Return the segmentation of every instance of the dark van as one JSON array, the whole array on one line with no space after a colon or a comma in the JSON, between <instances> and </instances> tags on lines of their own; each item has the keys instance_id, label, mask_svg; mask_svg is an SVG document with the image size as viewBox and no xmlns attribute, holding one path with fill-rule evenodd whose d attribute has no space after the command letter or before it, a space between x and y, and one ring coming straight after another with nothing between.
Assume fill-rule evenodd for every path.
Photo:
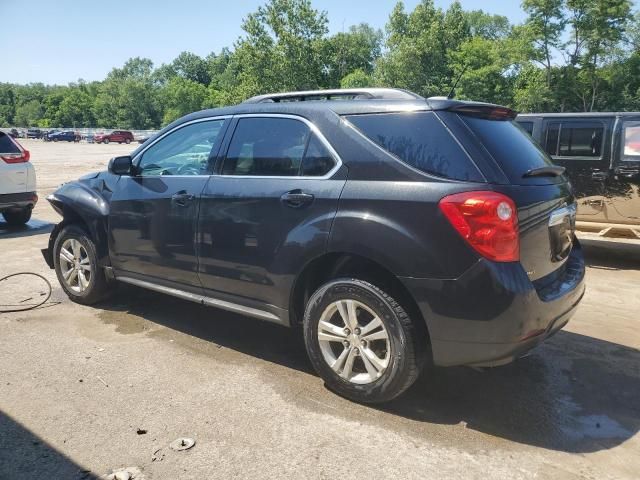
<instances>
[{"instance_id":1,"label":"dark van","mask_svg":"<svg viewBox=\"0 0 640 480\"><path fill-rule=\"evenodd\" d=\"M604 113L520 114L516 120L546 151L552 158L555 164L565 167L574 189L578 205L577 217L579 229L597 232L604 236L627 236L640 239L640 113Z\"/></svg>"}]
</instances>

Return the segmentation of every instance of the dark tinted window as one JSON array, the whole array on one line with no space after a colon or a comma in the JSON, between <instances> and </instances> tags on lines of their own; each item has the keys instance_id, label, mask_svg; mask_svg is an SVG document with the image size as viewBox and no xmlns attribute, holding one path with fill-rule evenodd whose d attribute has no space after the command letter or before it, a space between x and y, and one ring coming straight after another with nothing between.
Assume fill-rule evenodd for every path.
<instances>
[{"instance_id":1,"label":"dark tinted window","mask_svg":"<svg viewBox=\"0 0 640 480\"><path fill-rule=\"evenodd\" d=\"M310 133L310 129L301 121L285 118L266 118L243 118L239 120L233 135L223 167L222 173L226 175L282 176L298 176Z\"/></svg>"},{"instance_id":2,"label":"dark tinted window","mask_svg":"<svg viewBox=\"0 0 640 480\"><path fill-rule=\"evenodd\" d=\"M4 133L5 132L0 132L0 153L20 153L19 149L9 136Z\"/></svg>"},{"instance_id":3,"label":"dark tinted window","mask_svg":"<svg viewBox=\"0 0 640 480\"><path fill-rule=\"evenodd\" d=\"M551 156L572 157L587 157L600 158L602 154L603 143L604 139L604 127L602 123L596 122L554 122L548 124L546 134L545 149Z\"/></svg>"},{"instance_id":4,"label":"dark tinted window","mask_svg":"<svg viewBox=\"0 0 640 480\"><path fill-rule=\"evenodd\" d=\"M335 165L335 161L325 146L314 133L311 135L303 161L301 175L306 176L322 176L328 173Z\"/></svg>"},{"instance_id":5,"label":"dark tinted window","mask_svg":"<svg viewBox=\"0 0 640 480\"><path fill-rule=\"evenodd\" d=\"M514 122L490 120L466 116L460 116L475 134L512 182L517 183L521 182L525 173L532 169L552 165L551 161L545 153L531 138L527 133Z\"/></svg>"},{"instance_id":6,"label":"dark tinted window","mask_svg":"<svg viewBox=\"0 0 640 480\"><path fill-rule=\"evenodd\" d=\"M481 174L465 152L455 140L433 112L420 112L418 113L404 113L357 115L347 116L348 120L370 139L408 164L425 172L452 179L475 181L483 181Z\"/></svg>"},{"instance_id":7,"label":"dark tinted window","mask_svg":"<svg viewBox=\"0 0 640 480\"><path fill-rule=\"evenodd\" d=\"M526 122L520 121L519 124L522 128L524 130L530 135L532 135L534 126L534 123L532 122Z\"/></svg>"}]
</instances>

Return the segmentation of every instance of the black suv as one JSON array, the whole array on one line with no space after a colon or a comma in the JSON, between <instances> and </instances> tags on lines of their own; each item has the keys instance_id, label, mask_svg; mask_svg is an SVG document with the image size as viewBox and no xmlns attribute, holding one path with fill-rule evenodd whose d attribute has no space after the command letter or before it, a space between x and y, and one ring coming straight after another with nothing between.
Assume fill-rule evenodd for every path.
<instances>
[{"instance_id":1,"label":"black suv","mask_svg":"<svg viewBox=\"0 0 640 480\"><path fill-rule=\"evenodd\" d=\"M236 106L193 113L169 125L128 156L112 158L107 172L93 174L62 186L47 199L64 218L52 233L44 256L71 300L89 305L103 298L119 281L287 326L302 325L308 354L318 373L334 391L360 402L382 402L396 397L414 382L426 360L440 366L466 365L493 366L512 361L566 325L584 294L584 259L574 234L575 202L562 168L553 165L548 157L513 120L516 113L500 106L438 98L425 99L410 92L390 88L303 92L258 96Z\"/></svg>"}]
</instances>

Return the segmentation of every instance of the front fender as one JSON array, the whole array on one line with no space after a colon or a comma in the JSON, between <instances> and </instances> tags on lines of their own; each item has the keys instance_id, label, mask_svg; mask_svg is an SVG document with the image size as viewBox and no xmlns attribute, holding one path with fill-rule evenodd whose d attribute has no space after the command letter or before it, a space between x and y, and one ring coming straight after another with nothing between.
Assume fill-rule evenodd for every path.
<instances>
[{"instance_id":1,"label":"front fender","mask_svg":"<svg viewBox=\"0 0 640 480\"><path fill-rule=\"evenodd\" d=\"M42 252L49 267L53 268L53 247L57 237L64 226L74 223L78 223L85 226L96 247L96 251L98 255L98 264L103 265L110 265L109 258L107 237L108 233L108 217L110 210L110 201L112 190L112 179L110 175L106 178L102 175L92 175L82 179L64 184L47 198L51 205L64 219L57 225L51 233L47 250Z\"/></svg>"}]
</instances>

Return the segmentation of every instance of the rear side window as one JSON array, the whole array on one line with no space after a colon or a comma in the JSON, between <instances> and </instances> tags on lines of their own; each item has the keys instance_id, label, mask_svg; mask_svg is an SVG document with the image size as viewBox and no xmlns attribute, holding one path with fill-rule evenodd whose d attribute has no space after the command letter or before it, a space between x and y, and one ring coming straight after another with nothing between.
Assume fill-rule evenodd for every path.
<instances>
[{"instance_id":1,"label":"rear side window","mask_svg":"<svg viewBox=\"0 0 640 480\"><path fill-rule=\"evenodd\" d=\"M484 181L478 169L465 152L433 112L420 112L416 113L403 113L352 115L345 117L367 137L402 161L426 173L451 179L478 182Z\"/></svg>"},{"instance_id":2,"label":"rear side window","mask_svg":"<svg viewBox=\"0 0 640 480\"><path fill-rule=\"evenodd\" d=\"M331 171L336 163L327 148L305 123L296 119L267 117L252 117L239 119L229 146L222 170L222 175L271 176L323 176Z\"/></svg>"},{"instance_id":3,"label":"rear side window","mask_svg":"<svg viewBox=\"0 0 640 480\"><path fill-rule=\"evenodd\" d=\"M545 145L545 149L551 156L568 157L583 157L601 158L604 138L604 124L597 122L554 122L548 124Z\"/></svg>"},{"instance_id":4,"label":"rear side window","mask_svg":"<svg viewBox=\"0 0 640 480\"><path fill-rule=\"evenodd\" d=\"M0 132L0 154L7 153L20 153L20 150L10 137L3 132Z\"/></svg>"},{"instance_id":5,"label":"rear side window","mask_svg":"<svg viewBox=\"0 0 640 480\"><path fill-rule=\"evenodd\" d=\"M461 115L462 119L481 142L511 181L515 183L521 183L524 174L533 169L553 165L550 159L522 128L512 121L503 121L491 120Z\"/></svg>"}]
</instances>

